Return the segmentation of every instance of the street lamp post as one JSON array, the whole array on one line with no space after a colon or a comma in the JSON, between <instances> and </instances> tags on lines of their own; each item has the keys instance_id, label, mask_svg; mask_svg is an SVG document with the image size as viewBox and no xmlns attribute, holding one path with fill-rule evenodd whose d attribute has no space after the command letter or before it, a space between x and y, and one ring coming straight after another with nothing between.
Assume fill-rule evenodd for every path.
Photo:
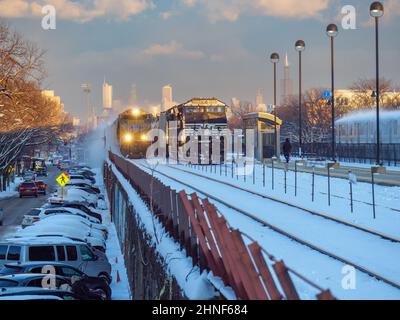
<instances>
[{"instance_id":1,"label":"street lamp post","mask_svg":"<svg viewBox=\"0 0 400 320\"><path fill-rule=\"evenodd\" d=\"M278 149L277 144L277 119L276 115L277 95L276 85L277 79L277 62L278 64L280 58L278 53L272 53L270 57L270 61L274 64L274 139L275 141L274 145L275 151L274 149L275 155L275 157L278 157L277 150Z\"/></svg>"},{"instance_id":2,"label":"street lamp post","mask_svg":"<svg viewBox=\"0 0 400 320\"><path fill-rule=\"evenodd\" d=\"M299 111L299 156L302 157L302 53L305 49L305 43L303 40L300 40L296 41L295 46L296 51L298 51L299 55Z\"/></svg>"},{"instance_id":3,"label":"street lamp post","mask_svg":"<svg viewBox=\"0 0 400 320\"><path fill-rule=\"evenodd\" d=\"M332 159L335 163L336 161L336 152L335 131L335 91L334 93L335 88L334 65L334 38L337 36L338 32L338 28L336 24L329 24L326 31L331 40L331 91L332 123Z\"/></svg>"},{"instance_id":4,"label":"street lamp post","mask_svg":"<svg viewBox=\"0 0 400 320\"><path fill-rule=\"evenodd\" d=\"M376 95L375 93L376 101L376 128L377 132L376 133L377 140L376 163L377 165L381 165L381 158L380 151L381 147L380 136L380 81L379 76L380 78L379 71L379 18L383 16L384 12L384 8L381 2L373 2L370 7L370 14L375 20L375 26L376 48Z\"/></svg>"}]
</instances>

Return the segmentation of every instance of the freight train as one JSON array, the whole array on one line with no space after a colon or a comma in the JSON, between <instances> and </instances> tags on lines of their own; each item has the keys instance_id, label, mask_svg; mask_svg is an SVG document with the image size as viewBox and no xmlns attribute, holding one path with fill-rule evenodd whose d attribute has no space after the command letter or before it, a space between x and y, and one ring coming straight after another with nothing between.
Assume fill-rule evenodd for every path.
<instances>
[{"instance_id":1,"label":"freight train","mask_svg":"<svg viewBox=\"0 0 400 320\"><path fill-rule=\"evenodd\" d=\"M173 158L177 158L178 148L184 145L191 140L198 144L197 149L197 163L211 163L213 159L219 158L218 162L223 161L224 157L226 129L228 131L227 110L228 106L216 98L193 98L185 103L175 106L160 114L159 127L166 133L168 150L168 157ZM219 149L220 153L217 157L213 157L212 142L214 138L220 141L220 145ZM171 140L176 138L176 142Z\"/></svg>"},{"instance_id":2,"label":"freight train","mask_svg":"<svg viewBox=\"0 0 400 320\"><path fill-rule=\"evenodd\" d=\"M182 104L173 107L161 113L159 117L155 117L151 114L139 109L134 109L126 111L120 114L113 125L117 135L121 152L124 156L128 156L133 159L144 158L148 148L157 138L152 141L148 134L151 129L160 129L165 133L166 143L167 157L173 157L177 155L177 148L183 146L189 141L197 141L198 145L198 161L203 164L205 158L211 163L212 152L211 143L212 139L220 139L220 160L223 160L225 143L224 136L228 128L227 115L227 110L228 106L216 98L194 98ZM204 138L204 130L208 131L210 136ZM176 136L172 134L171 130L176 130ZM205 143L208 147L204 148ZM173 142L172 139L178 139ZM183 135L184 138L179 138Z\"/></svg>"}]
</instances>

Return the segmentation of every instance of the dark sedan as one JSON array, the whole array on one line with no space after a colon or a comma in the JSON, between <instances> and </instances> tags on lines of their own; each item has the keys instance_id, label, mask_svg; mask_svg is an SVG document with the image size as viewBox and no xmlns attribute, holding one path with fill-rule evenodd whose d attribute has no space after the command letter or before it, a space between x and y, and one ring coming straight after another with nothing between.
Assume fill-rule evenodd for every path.
<instances>
[{"instance_id":1,"label":"dark sedan","mask_svg":"<svg viewBox=\"0 0 400 320\"><path fill-rule=\"evenodd\" d=\"M41 274L46 272L44 268L49 266L54 267L56 275L64 278L70 280L74 276L79 277L89 290L94 290L98 291L103 298L108 300L111 299L111 290L108 283L104 278L92 277L87 275L78 269L62 263L50 262L38 262L34 263L29 263L19 264L21 263L6 264L0 271L0 280L4 275L21 274L27 273L36 274Z\"/></svg>"},{"instance_id":2,"label":"dark sedan","mask_svg":"<svg viewBox=\"0 0 400 320\"><path fill-rule=\"evenodd\" d=\"M44 181L40 180L36 181L35 182L36 186L37 184L38 189L38 193L41 194L46 195L47 186Z\"/></svg>"},{"instance_id":3,"label":"dark sedan","mask_svg":"<svg viewBox=\"0 0 400 320\"><path fill-rule=\"evenodd\" d=\"M23 182L19 187L19 194L20 198L27 196L31 196L38 197L38 188L35 183L35 182L31 181L33 182Z\"/></svg>"}]
</instances>

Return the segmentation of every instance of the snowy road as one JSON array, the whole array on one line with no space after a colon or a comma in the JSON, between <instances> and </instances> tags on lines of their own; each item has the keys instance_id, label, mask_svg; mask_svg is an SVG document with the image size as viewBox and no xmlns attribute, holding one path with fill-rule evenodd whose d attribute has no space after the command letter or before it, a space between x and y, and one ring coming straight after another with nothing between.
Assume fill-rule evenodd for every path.
<instances>
[{"instance_id":1,"label":"snowy road","mask_svg":"<svg viewBox=\"0 0 400 320\"><path fill-rule=\"evenodd\" d=\"M306 214L300 210L265 199L255 195L251 195L232 187L227 186L165 166L158 166L157 170L173 177L184 183L213 196L263 219L311 243L349 259L355 263L360 264L379 274L400 283L400 276L399 272L400 262L398 258L400 251L400 245L366 233L308 213ZM283 258L304 274L308 274L310 278L332 289L338 297L349 298L373 298L385 297L400 298L400 290L395 289L358 271L358 286L356 291L344 290L341 286L341 270L343 263L298 244L279 234L246 217L216 201L212 201L227 218L231 225L236 226L242 231L259 236L257 240L276 255ZM178 190L184 189L189 193L195 191L184 185L156 173L160 180ZM336 271L331 270L336 265ZM264 241L268 237L271 241ZM238 224L239 220L243 222Z\"/></svg>"}]
</instances>

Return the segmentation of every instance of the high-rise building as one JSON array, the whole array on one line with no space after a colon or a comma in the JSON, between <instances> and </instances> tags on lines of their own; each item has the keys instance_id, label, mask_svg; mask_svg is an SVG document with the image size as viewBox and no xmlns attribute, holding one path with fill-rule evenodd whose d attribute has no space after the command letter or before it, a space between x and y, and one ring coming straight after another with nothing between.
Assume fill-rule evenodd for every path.
<instances>
[{"instance_id":1,"label":"high-rise building","mask_svg":"<svg viewBox=\"0 0 400 320\"><path fill-rule=\"evenodd\" d=\"M129 105L132 107L136 107L138 106L137 93L137 89L136 84L133 83L131 86L131 88L129 98Z\"/></svg>"},{"instance_id":2,"label":"high-rise building","mask_svg":"<svg viewBox=\"0 0 400 320\"><path fill-rule=\"evenodd\" d=\"M256 107L258 108L259 106L264 104L264 100L263 95L261 91L261 89L260 89L257 94L256 97Z\"/></svg>"},{"instance_id":3,"label":"high-rise building","mask_svg":"<svg viewBox=\"0 0 400 320\"><path fill-rule=\"evenodd\" d=\"M59 120L61 123L64 110L64 105L61 100L60 96L56 96L54 91L52 90L43 90L41 94L45 97L55 105L56 111L56 116Z\"/></svg>"},{"instance_id":4,"label":"high-rise building","mask_svg":"<svg viewBox=\"0 0 400 320\"><path fill-rule=\"evenodd\" d=\"M281 104L284 104L287 100L293 93L293 85L292 81L290 77L290 66L287 51L285 55L284 68L284 77L282 81L281 82L281 88L283 89L281 99Z\"/></svg>"},{"instance_id":5,"label":"high-rise building","mask_svg":"<svg viewBox=\"0 0 400 320\"><path fill-rule=\"evenodd\" d=\"M107 110L112 109L112 105L113 89L112 85L108 84L104 78L103 89L103 109Z\"/></svg>"},{"instance_id":6,"label":"high-rise building","mask_svg":"<svg viewBox=\"0 0 400 320\"><path fill-rule=\"evenodd\" d=\"M162 111L165 111L173 107L173 96L172 87L171 85L167 85L162 88L162 101L161 105L162 107Z\"/></svg>"}]
</instances>

